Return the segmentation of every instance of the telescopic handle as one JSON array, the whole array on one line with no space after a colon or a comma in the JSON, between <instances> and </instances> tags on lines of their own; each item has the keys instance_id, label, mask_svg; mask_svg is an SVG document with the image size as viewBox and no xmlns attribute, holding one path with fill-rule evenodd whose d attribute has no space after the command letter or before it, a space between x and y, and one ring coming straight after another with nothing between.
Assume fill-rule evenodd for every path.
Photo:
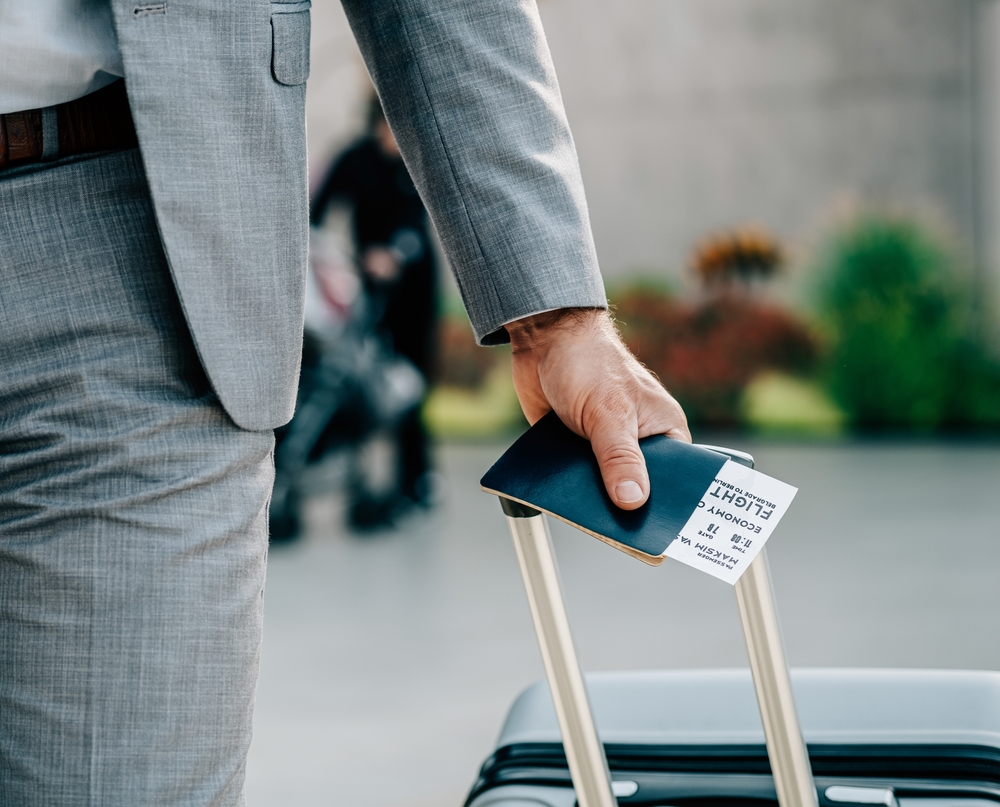
<instances>
[{"instance_id":1,"label":"telescopic handle","mask_svg":"<svg viewBox=\"0 0 1000 807\"><path fill-rule=\"evenodd\" d=\"M539 511L501 498L518 559L553 701L563 740L564 747L579 807L617 807L604 750L598 737L586 688L573 643L563 598L557 565L547 524Z\"/></svg>"},{"instance_id":2,"label":"telescopic handle","mask_svg":"<svg viewBox=\"0 0 1000 807\"><path fill-rule=\"evenodd\" d=\"M735 584L735 592L777 795L780 807L817 807L818 801L807 750L796 712L774 599L772 583L766 553L763 549ZM754 458L749 454L725 447L702 445L701 447L723 454L738 464L754 469Z\"/></svg>"},{"instance_id":3,"label":"telescopic handle","mask_svg":"<svg viewBox=\"0 0 1000 807\"><path fill-rule=\"evenodd\" d=\"M761 717L778 800L780 807L818 807L818 800L808 755L797 716L780 632L766 552L762 550L735 584L735 592Z\"/></svg>"},{"instance_id":4,"label":"telescopic handle","mask_svg":"<svg viewBox=\"0 0 1000 807\"><path fill-rule=\"evenodd\" d=\"M522 575L579 807L617 807L604 750L598 737L586 689L573 644L548 527L540 511L501 497ZM766 553L762 550L734 587L777 794L780 807L819 807L809 759L798 721L775 606ZM708 446L751 468L754 460L748 454Z\"/></svg>"}]
</instances>

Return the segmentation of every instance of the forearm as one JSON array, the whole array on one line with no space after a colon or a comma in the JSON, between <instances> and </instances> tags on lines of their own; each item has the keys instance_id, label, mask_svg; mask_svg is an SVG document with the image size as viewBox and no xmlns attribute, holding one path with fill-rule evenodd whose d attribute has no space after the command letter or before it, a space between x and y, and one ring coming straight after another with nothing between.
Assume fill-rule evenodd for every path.
<instances>
[{"instance_id":1,"label":"forearm","mask_svg":"<svg viewBox=\"0 0 1000 807\"><path fill-rule=\"evenodd\" d=\"M424 200L458 280L476 335L483 344L507 341L506 323L550 309L606 305L575 150L565 117L551 61L534 5L518 1L412 0L385 3L345 0L345 7L410 173Z\"/></svg>"}]
</instances>

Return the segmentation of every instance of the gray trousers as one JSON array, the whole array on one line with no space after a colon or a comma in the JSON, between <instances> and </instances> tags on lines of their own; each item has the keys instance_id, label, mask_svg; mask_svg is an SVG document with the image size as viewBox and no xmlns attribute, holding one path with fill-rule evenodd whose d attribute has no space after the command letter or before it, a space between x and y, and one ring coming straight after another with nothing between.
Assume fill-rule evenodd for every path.
<instances>
[{"instance_id":1,"label":"gray trousers","mask_svg":"<svg viewBox=\"0 0 1000 807\"><path fill-rule=\"evenodd\" d=\"M205 378L182 315L159 239L139 153L130 151L0 172L0 803L6 807L44 807L241 804L260 644L273 436L238 429L222 410Z\"/></svg>"}]
</instances>

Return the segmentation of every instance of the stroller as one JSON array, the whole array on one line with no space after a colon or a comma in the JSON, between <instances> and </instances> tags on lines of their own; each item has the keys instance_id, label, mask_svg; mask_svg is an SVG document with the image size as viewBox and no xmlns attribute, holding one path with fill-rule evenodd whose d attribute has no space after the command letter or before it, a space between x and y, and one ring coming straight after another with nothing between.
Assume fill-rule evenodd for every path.
<instances>
[{"instance_id":1,"label":"stroller","mask_svg":"<svg viewBox=\"0 0 1000 807\"><path fill-rule=\"evenodd\" d=\"M291 422L276 433L275 479L270 512L269 530L271 543L292 541L301 533L303 483L309 467L337 450L354 449L377 432L392 428L420 404L426 386L422 376L408 360L395 354L375 326L379 319L378 304L366 294L356 272L332 239L316 231L310 238L310 264L307 277L303 358L295 414ZM355 478L353 486L363 484Z\"/></svg>"}]
</instances>

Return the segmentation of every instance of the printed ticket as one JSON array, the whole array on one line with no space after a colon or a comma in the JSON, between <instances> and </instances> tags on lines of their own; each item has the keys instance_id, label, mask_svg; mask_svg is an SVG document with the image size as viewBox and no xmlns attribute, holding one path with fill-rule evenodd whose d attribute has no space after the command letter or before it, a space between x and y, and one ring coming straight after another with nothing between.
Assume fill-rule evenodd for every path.
<instances>
[{"instance_id":1,"label":"printed ticket","mask_svg":"<svg viewBox=\"0 0 1000 807\"><path fill-rule=\"evenodd\" d=\"M734 585L760 551L787 510L797 492L797 488L730 460L723 465L692 515L665 551L665 555Z\"/></svg>"}]
</instances>

